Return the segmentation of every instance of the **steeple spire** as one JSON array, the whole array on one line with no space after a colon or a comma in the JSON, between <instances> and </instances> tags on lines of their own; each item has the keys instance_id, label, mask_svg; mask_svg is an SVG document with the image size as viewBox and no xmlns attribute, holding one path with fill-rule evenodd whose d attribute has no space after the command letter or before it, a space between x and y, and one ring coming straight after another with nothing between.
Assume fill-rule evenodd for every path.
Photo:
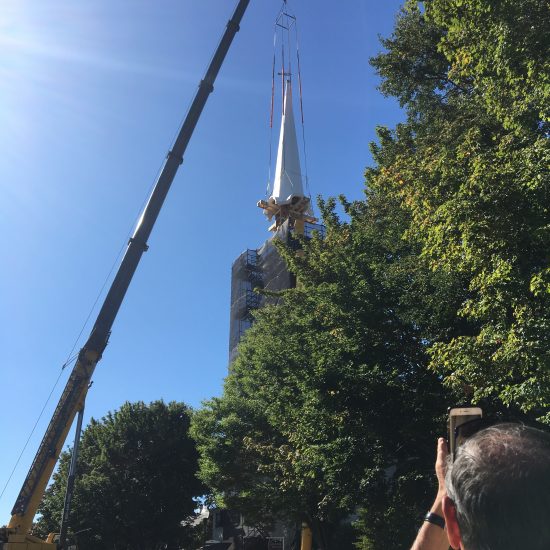
<instances>
[{"instance_id":1,"label":"steeple spire","mask_svg":"<svg viewBox=\"0 0 550 550\"><path fill-rule=\"evenodd\" d=\"M271 196L276 204L282 205L291 203L294 197L302 198L304 197L300 164L295 125L292 102L292 89L291 82L289 79L286 84L279 142L273 190Z\"/></svg>"},{"instance_id":2,"label":"steeple spire","mask_svg":"<svg viewBox=\"0 0 550 550\"><path fill-rule=\"evenodd\" d=\"M292 103L292 87L291 82L289 78L286 82L282 113L281 126L274 181L271 195L267 201L261 199L258 203L258 207L264 209L264 213L270 221L275 216L275 222L269 229L274 232L288 219L292 225L298 224L302 225L305 220L315 223L316 219L310 213L310 199L304 195L297 138Z\"/></svg>"}]
</instances>

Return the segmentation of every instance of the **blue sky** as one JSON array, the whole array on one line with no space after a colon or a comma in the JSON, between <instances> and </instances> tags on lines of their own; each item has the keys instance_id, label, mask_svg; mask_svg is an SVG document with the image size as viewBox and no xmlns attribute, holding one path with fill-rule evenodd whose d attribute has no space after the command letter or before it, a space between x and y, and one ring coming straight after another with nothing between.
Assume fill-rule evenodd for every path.
<instances>
[{"instance_id":1,"label":"blue sky","mask_svg":"<svg viewBox=\"0 0 550 550\"><path fill-rule=\"evenodd\" d=\"M0 0L0 229L4 267L0 272L1 415L0 492L4 485L116 258L125 243L233 8L234 1L118 0ZM197 408L202 400L220 394L227 369L231 262L242 250L259 246L268 236L267 223L255 202L264 197L269 165L269 112L274 21L282 2L267 0L252 0L189 147L114 326L109 344L94 376L94 384L88 396L85 423L119 407L125 401L180 400ZM367 61L380 49L377 36L390 34L400 2L365 0L288 0L288 7L298 18L309 184L312 196L345 194L352 199L362 197L364 168L371 162L368 146L377 125L394 126L403 116L393 100L383 98L376 88L378 81ZM69 373L66 368L0 502L0 525L9 520L11 508ZM75 349L83 344L94 318L93 314Z\"/></svg>"}]
</instances>

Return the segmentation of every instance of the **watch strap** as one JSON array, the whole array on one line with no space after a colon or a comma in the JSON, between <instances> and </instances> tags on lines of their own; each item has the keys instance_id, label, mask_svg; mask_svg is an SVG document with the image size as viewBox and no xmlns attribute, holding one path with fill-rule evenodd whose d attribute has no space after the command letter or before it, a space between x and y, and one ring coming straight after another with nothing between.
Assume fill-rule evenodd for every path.
<instances>
[{"instance_id":1,"label":"watch strap","mask_svg":"<svg viewBox=\"0 0 550 550\"><path fill-rule=\"evenodd\" d=\"M424 518L424 522L425 521L438 526L443 529L445 528L445 522L444 518L437 514L432 512L428 512Z\"/></svg>"}]
</instances>

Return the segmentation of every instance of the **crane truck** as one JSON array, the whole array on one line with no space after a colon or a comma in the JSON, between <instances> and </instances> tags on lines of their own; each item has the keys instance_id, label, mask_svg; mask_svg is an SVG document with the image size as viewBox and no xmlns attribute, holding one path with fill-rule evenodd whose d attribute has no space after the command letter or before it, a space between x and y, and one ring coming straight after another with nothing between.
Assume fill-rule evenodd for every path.
<instances>
[{"instance_id":1,"label":"crane truck","mask_svg":"<svg viewBox=\"0 0 550 550\"><path fill-rule=\"evenodd\" d=\"M0 550L53 550L68 549L62 535L57 542L51 535L46 542L29 534L33 520L77 412L82 410L94 370L101 358L108 343L112 326L142 255L148 248L147 241L178 169L182 162L184 153L214 84L215 80L250 1L239 0L232 17L229 21L173 145L166 158L155 185L134 232L87 340L82 347L17 498L7 527L0 529Z\"/></svg>"}]
</instances>

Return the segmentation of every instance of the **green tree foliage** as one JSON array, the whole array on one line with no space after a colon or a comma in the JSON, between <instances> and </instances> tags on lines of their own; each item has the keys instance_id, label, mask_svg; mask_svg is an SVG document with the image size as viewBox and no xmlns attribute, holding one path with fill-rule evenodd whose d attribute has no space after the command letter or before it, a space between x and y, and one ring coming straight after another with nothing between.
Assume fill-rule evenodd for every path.
<instances>
[{"instance_id":1,"label":"green tree foliage","mask_svg":"<svg viewBox=\"0 0 550 550\"><path fill-rule=\"evenodd\" d=\"M408 112L407 121L392 131L380 129L380 143L374 150L377 166L368 172L368 185L373 193L384 193L410 214L412 222L405 236L421 246L421 254L435 272L448 273L465 281L467 295L456 314L464 320L464 332L431 344L432 368L445 376L445 382L457 391L470 387L474 399L491 398L545 416L550 403L549 365L550 223L548 208L550 196L548 122L548 32L548 9L545 1L504 2L448 0L426 1L424 13L411 2L399 17L393 36L383 41L386 51L371 61L383 79L382 92L396 96Z\"/></svg>"},{"instance_id":2,"label":"green tree foliage","mask_svg":"<svg viewBox=\"0 0 550 550\"><path fill-rule=\"evenodd\" d=\"M371 61L382 78L381 92L396 97L406 110L406 120L393 130L380 128L372 149L375 165L366 171L366 200L351 204L341 199L347 216L339 220L333 200L321 204L327 236L303 243L303 254L279 247L300 285L284 293L283 305L263 309L241 344L220 398L210 400L194 419L192 430L201 454L200 474L220 503L245 511L252 520L265 523L280 515L309 521L321 549L341 548L334 534L337 524L361 504L359 549L408 548L430 498L434 440L443 427L442 416L449 403L481 399L487 409L544 416L550 411L549 318L550 279L548 95L548 13L545 1L434 0L408 3L398 17L393 35L382 41L385 50Z\"/></svg>"},{"instance_id":3,"label":"green tree foliage","mask_svg":"<svg viewBox=\"0 0 550 550\"><path fill-rule=\"evenodd\" d=\"M226 382L223 396L207 403L194 417L192 431L201 454L201 476L221 504L246 511L248 521L266 522L279 515L310 522L320 548L341 548L337 525L364 503L380 548L399 547L409 543L432 492L433 442L441 429L447 398L439 379L427 370L427 342L450 332L460 287L422 265L413 247L400 237L409 223L392 205L373 197L368 204L346 205L351 221L343 223L334 213L334 201L322 205L327 231L326 238L303 243L305 253L297 255L281 246L280 250L299 279L299 287L285 292L282 305L261 310L254 325L247 333Z\"/></svg>"},{"instance_id":4,"label":"green tree foliage","mask_svg":"<svg viewBox=\"0 0 550 550\"><path fill-rule=\"evenodd\" d=\"M490 0L431 0L427 5L426 12L429 19L440 29L444 31L438 47L449 63L448 75L480 97L490 115L495 116L508 129L524 130L538 128L543 134L549 131L550 115L550 38L548 31L550 27L550 13L548 3L543 0L501 0L497 2Z\"/></svg>"},{"instance_id":5,"label":"green tree foliage","mask_svg":"<svg viewBox=\"0 0 550 550\"><path fill-rule=\"evenodd\" d=\"M193 440L189 438L190 410L182 403L156 401L148 405L141 402L124 404L121 408L98 421L92 419L83 433L78 463L78 471L70 523L72 533L82 531L78 537L79 549L92 550L109 548L150 550L165 547L180 547L190 536L189 529L180 524L193 514L196 506L193 497L203 494L204 488L195 476L197 469L197 453ZM36 530L43 535L59 531L70 455L70 450L61 454L59 467L39 508L40 518Z\"/></svg>"}]
</instances>

